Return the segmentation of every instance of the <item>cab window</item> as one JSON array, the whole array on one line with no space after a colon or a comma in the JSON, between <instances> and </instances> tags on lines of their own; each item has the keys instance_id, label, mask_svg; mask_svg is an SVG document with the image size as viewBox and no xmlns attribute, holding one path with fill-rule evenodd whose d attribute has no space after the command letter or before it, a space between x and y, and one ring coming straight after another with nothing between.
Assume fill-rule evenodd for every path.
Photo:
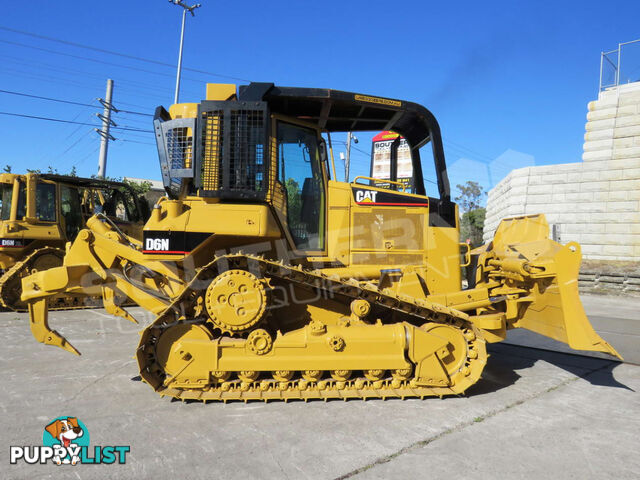
<instances>
[{"instance_id":1,"label":"cab window","mask_svg":"<svg viewBox=\"0 0 640 480\"><path fill-rule=\"evenodd\" d=\"M1 220L9 220L10 218L11 207L12 201L13 185L5 183L6 184L2 184L1 205L0 209L1 215Z\"/></svg>"},{"instance_id":2,"label":"cab window","mask_svg":"<svg viewBox=\"0 0 640 480\"><path fill-rule=\"evenodd\" d=\"M68 240L73 240L83 225L83 218L82 214L80 194L77 188L61 185L61 211L64 222L66 236Z\"/></svg>"},{"instance_id":3,"label":"cab window","mask_svg":"<svg viewBox=\"0 0 640 480\"><path fill-rule=\"evenodd\" d=\"M125 221L129 221L129 215L127 209L127 207L122 194L117 196L115 204L115 216L120 220Z\"/></svg>"},{"instance_id":4,"label":"cab window","mask_svg":"<svg viewBox=\"0 0 640 480\"><path fill-rule=\"evenodd\" d=\"M312 129L279 122L277 130L278 152L278 179L285 188L287 195L287 218L289 231L297 248L301 250L322 250L324 246L325 193L317 131Z\"/></svg>"},{"instance_id":5,"label":"cab window","mask_svg":"<svg viewBox=\"0 0 640 480\"><path fill-rule=\"evenodd\" d=\"M132 216L124 194L120 191L115 189L110 192L110 196L108 196L103 206L103 213L108 216L121 221L133 221L133 216Z\"/></svg>"},{"instance_id":6,"label":"cab window","mask_svg":"<svg viewBox=\"0 0 640 480\"><path fill-rule=\"evenodd\" d=\"M56 222L56 188L55 184L45 183L38 183L36 187L36 217L41 221L52 222Z\"/></svg>"},{"instance_id":7,"label":"cab window","mask_svg":"<svg viewBox=\"0 0 640 480\"><path fill-rule=\"evenodd\" d=\"M17 220L23 220L26 215L26 187L24 182L20 181L19 193L18 198L18 205L16 217Z\"/></svg>"},{"instance_id":8,"label":"cab window","mask_svg":"<svg viewBox=\"0 0 640 480\"><path fill-rule=\"evenodd\" d=\"M2 189L2 199L1 220L10 220L13 198L13 184L3 184ZM26 214L26 190L24 182L20 181L19 186L18 204L16 220L22 220Z\"/></svg>"}]
</instances>

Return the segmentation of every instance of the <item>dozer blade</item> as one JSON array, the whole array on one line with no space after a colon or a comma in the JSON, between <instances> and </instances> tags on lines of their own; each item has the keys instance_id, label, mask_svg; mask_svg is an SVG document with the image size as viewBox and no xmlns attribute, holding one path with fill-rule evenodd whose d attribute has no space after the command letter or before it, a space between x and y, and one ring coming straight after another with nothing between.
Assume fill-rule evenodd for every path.
<instances>
[{"instance_id":1,"label":"dozer blade","mask_svg":"<svg viewBox=\"0 0 640 480\"><path fill-rule=\"evenodd\" d=\"M47 299L45 298L29 304L30 325L31 331L35 339L42 343L59 347L73 354L80 355L79 351L62 336L55 331L50 329L48 322L48 314Z\"/></svg>"},{"instance_id":2,"label":"dozer blade","mask_svg":"<svg viewBox=\"0 0 640 480\"><path fill-rule=\"evenodd\" d=\"M503 221L496 233L494 241L494 250L503 252L506 258L515 258L526 263L526 276L533 280L530 294L520 300L525 304L521 308L519 318L512 326L527 329L565 343L575 350L603 352L622 359L615 349L595 332L586 315L579 296L578 285L578 277L581 260L581 251L579 243L571 242L563 246L547 237L549 230L544 214Z\"/></svg>"}]
</instances>

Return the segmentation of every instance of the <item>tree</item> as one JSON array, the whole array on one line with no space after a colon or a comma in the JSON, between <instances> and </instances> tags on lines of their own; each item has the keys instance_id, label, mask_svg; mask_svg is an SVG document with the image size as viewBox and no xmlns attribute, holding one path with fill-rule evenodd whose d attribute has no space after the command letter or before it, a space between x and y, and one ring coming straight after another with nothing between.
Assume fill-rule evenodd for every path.
<instances>
[{"instance_id":1,"label":"tree","mask_svg":"<svg viewBox=\"0 0 640 480\"><path fill-rule=\"evenodd\" d=\"M294 179L290 177L285 182L285 186L287 193L287 211L288 225L291 233L297 243L306 240L306 230L304 225L301 221L302 203L302 194L299 183Z\"/></svg>"},{"instance_id":2,"label":"tree","mask_svg":"<svg viewBox=\"0 0 640 480\"><path fill-rule=\"evenodd\" d=\"M474 210L480 207L482 197L484 196L483 187L476 182L472 181L468 181L463 185L456 185L460 192L460 196L456 197L455 199L462 208L464 212Z\"/></svg>"},{"instance_id":3,"label":"tree","mask_svg":"<svg viewBox=\"0 0 640 480\"><path fill-rule=\"evenodd\" d=\"M287 191L288 203L288 216L290 221L298 222L300 219L302 204L301 192L300 189L299 184L296 180L292 178L288 178L285 182L285 187Z\"/></svg>"},{"instance_id":4,"label":"tree","mask_svg":"<svg viewBox=\"0 0 640 480\"><path fill-rule=\"evenodd\" d=\"M463 214L460 223L460 233L461 241L466 242L468 239L470 242L470 246L474 248L483 244L483 231L486 212L485 208L477 208L479 209L472 210Z\"/></svg>"},{"instance_id":5,"label":"tree","mask_svg":"<svg viewBox=\"0 0 640 480\"><path fill-rule=\"evenodd\" d=\"M143 195L149 191L152 185L151 182L146 181L138 182L133 181L128 179L122 179L122 182L132 188L137 195Z\"/></svg>"},{"instance_id":6,"label":"tree","mask_svg":"<svg viewBox=\"0 0 640 480\"><path fill-rule=\"evenodd\" d=\"M455 199L461 207L464 212L460 221L460 237L462 242L469 242L472 247L477 247L483 243L483 230L486 211L481 205L482 199L485 194L483 187L476 182L472 181L468 181L463 185L456 185L460 192L460 196L456 197Z\"/></svg>"},{"instance_id":7,"label":"tree","mask_svg":"<svg viewBox=\"0 0 640 480\"><path fill-rule=\"evenodd\" d=\"M96 177L98 176L94 174L90 178L94 179L118 182L123 183L130 187L138 195L143 195L148 192L151 188L152 184L148 181L137 182L132 180L121 177L111 177L107 176L103 178Z\"/></svg>"},{"instance_id":8,"label":"tree","mask_svg":"<svg viewBox=\"0 0 640 480\"><path fill-rule=\"evenodd\" d=\"M12 169L11 165L7 165L9 164L5 165L4 170L3 168L4 173L11 173Z\"/></svg>"}]
</instances>

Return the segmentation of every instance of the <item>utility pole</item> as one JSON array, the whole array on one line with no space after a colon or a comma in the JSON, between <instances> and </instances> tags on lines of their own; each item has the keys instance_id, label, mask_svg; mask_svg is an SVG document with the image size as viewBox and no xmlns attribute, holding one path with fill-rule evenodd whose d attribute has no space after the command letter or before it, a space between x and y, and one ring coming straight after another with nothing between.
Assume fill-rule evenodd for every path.
<instances>
[{"instance_id":1,"label":"utility pole","mask_svg":"<svg viewBox=\"0 0 640 480\"><path fill-rule=\"evenodd\" d=\"M109 134L110 125L117 126L111 119L111 110L117 111L112 104L113 87L114 83L112 79L108 79L107 82L106 95L104 100L98 99L104 107L103 114L96 114L102 121L102 126L101 130L95 129L101 137L101 141L99 157L98 172L98 178L105 178L106 169L108 145L109 140L115 140L115 138Z\"/></svg>"},{"instance_id":2,"label":"utility pole","mask_svg":"<svg viewBox=\"0 0 640 480\"><path fill-rule=\"evenodd\" d=\"M186 5L183 0L169 0L169 2L175 5L181 6L183 8L182 17L182 23L180 41L179 53L177 70L174 103L176 105L179 101L179 94L181 73L182 63L182 58L184 37L186 14L188 11L193 16L195 16L194 11L197 8L201 7L201 4L195 4L191 6Z\"/></svg>"},{"instance_id":3,"label":"utility pole","mask_svg":"<svg viewBox=\"0 0 640 480\"><path fill-rule=\"evenodd\" d=\"M347 135L346 148L345 171L345 182L349 182L350 168L350 162L351 142L358 143L358 138L349 131Z\"/></svg>"}]
</instances>

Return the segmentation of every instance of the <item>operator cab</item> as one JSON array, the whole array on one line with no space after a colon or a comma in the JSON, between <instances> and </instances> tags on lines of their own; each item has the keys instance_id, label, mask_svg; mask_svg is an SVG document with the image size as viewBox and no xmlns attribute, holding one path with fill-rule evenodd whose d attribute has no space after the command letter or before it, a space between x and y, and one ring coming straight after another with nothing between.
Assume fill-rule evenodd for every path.
<instances>
[{"instance_id":1,"label":"operator cab","mask_svg":"<svg viewBox=\"0 0 640 480\"><path fill-rule=\"evenodd\" d=\"M126 227L129 223L143 221L149 215L144 213L145 207L130 186L123 183L53 174L32 174L20 175L4 173L0 175L0 220L8 223L6 232L18 232L21 238L25 235L24 230L34 230L38 227L50 227L55 230L58 224L63 226L65 240L73 240L88 218L98 212L103 213L114 221L122 224Z\"/></svg>"},{"instance_id":2,"label":"operator cab","mask_svg":"<svg viewBox=\"0 0 640 480\"><path fill-rule=\"evenodd\" d=\"M458 256L456 206L451 201L440 130L436 119L426 108L411 102L326 89L279 87L269 83L251 83L236 90L234 85L208 85L208 97L199 104L174 104L168 113L162 106L155 111L154 124L164 185L170 199L203 198L209 203L248 204L265 204L272 210L288 242L290 250L311 262L336 265L417 265L426 263L428 242L441 241L429 236L428 227L438 227L453 230L447 234L456 244L445 256ZM398 182L397 157L399 142L392 142L390 177L383 183L372 176L359 176L351 183L337 182L330 135L347 131L356 132L392 131L400 135L409 151L412 176L410 189ZM427 150L431 150L439 199L427 197L424 184L421 151ZM409 225L411 242L398 230Z\"/></svg>"}]
</instances>

